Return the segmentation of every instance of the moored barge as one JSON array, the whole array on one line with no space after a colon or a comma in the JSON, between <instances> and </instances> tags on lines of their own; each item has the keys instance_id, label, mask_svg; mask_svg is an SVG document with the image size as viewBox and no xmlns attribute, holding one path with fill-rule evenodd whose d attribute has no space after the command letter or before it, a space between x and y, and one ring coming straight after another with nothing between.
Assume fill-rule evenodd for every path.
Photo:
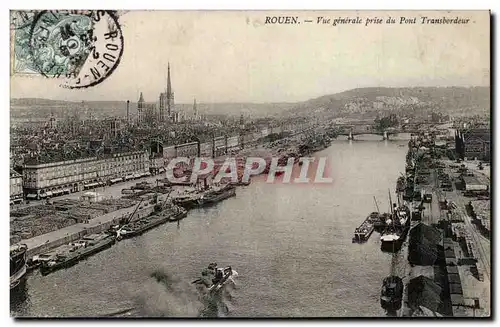
<instances>
[{"instance_id":1,"label":"moored barge","mask_svg":"<svg viewBox=\"0 0 500 327\"><path fill-rule=\"evenodd\" d=\"M160 214L148 216L146 217L127 224L120 228L117 232L117 239L126 238L130 238L141 234L147 231L168 221L176 221L186 217L187 213L185 209L175 206L175 207L166 210Z\"/></svg>"},{"instance_id":2,"label":"moored barge","mask_svg":"<svg viewBox=\"0 0 500 327\"><path fill-rule=\"evenodd\" d=\"M41 262L40 270L42 275L46 275L57 270L73 266L81 260L105 249L112 246L115 242L115 236L107 233L100 233L98 234L94 234L88 235L77 241L70 244L68 249L64 252L56 253L53 258Z\"/></svg>"},{"instance_id":3,"label":"moored barge","mask_svg":"<svg viewBox=\"0 0 500 327\"><path fill-rule=\"evenodd\" d=\"M363 222L360 226L356 228L354 232L353 243L362 243L367 241L373 232L375 228L375 224L380 221L380 214L377 212L372 212Z\"/></svg>"},{"instance_id":4,"label":"moored barge","mask_svg":"<svg viewBox=\"0 0 500 327\"><path fill-rule=\"evenodd\" d=\"M380 299L381 307L389 312L393 312L398 310L402 307L403 291L404 286L401 278L397 276L390 276L385 278L384 277L381 293Z\"/></svg>"}]
</instances>

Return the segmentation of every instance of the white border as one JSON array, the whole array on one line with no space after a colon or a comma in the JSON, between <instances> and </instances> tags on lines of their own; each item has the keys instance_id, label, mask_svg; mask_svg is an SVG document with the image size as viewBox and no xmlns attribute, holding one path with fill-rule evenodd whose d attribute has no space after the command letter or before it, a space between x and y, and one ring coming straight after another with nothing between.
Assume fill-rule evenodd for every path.
<instances>
[{"instance_id":1,"label":"white border","mask_svg":"<svg viewBox=\"0 0 500 327\"><path fill-rule=\"evenodd\" d=\"M89 0L76 2L64 1L43 1L43 8L85 9L108 8L133 9L231 9L235 10L252 9L342 9L348 10L377 9L381 10L390 9L468 9L472 10L491 9L493 13L499 12L499 2L482 0L466 1L448 0L390 1L386 0L372 1L351 0L336 3L326 0L321 1L317 0L298 1L254 0L239 1L221 0L217 1L187 0L173 2L144 0L139 1L109 0L105 2L101 0ZM2 10L0 15L3 27L2 40L4 47L2 53L3 65L1 65L3 82L2 95L3 109L0 114L0 130L2 134L0 153L5 154L2 161L1 188L2 197L0 196L3 211L2 220L4 224L2 231L4 249L1 253L5 255L3 262L7 263L7 252L9 224L9 217L7 169L9 164L7 155L9 144L9 87L9 34L8 30L9 20L9 14L8 9L31 9L40 8L42 2L32 0L30 1L2 2ZM9 294L6 283L0 283L0 287L5 290L1 292L1 306L5 313L2 317L2 322L7 325L15 324L9 314ZM436 324L444 322L432 321L416 321L417 324ZM92 321L97 326L104 325L107 321ZM32 321L22 323L26 326L34 325L39 322ZM252 322L252 324L271 324L272 322ZM311 325L315 322L300 321L305 325ZM348 322L331 321L336 324L345 324ZM374 323L361 321L353 324ZM7 280L7 272L2 280ZM194 322L184 322L190 326ZM495 35L495 44L498 38L498 34ZM65 325L74 322L61 322ZM130 322L137 325L140 321ZM455 322L450 320L447 324L452 324ZM499 143L495 136L495 144ZM402 324L408 320L397 322ZM386 323L381 320L376 323ZM491 312L500 312L496 309ZM163 324L168 322L158 322ZM495 88L494 92L499 91Z\"/></svg>"}]
</instances>

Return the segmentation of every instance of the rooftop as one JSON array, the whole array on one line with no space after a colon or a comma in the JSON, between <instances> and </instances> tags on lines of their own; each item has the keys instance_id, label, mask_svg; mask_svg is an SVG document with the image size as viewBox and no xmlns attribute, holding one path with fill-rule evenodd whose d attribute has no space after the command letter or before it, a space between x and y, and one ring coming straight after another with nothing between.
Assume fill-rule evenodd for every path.
<instances>
[{"instance_id":1,"label":"rooftop","mask_svg":"<svg viewBox=\"0 0 500 327\"><path fill-rule=\"evenodd\" d=\"M466 184L474 184L478 185L478 184L482 185L486 185L485 184L481 182L474 176L462 176L463 179Z\"/></svg>"},{"instance_id":2,"label":"rooftop","mask_svg":"<svg viewBox=\"0 0 500 327\"><path fill-rule=\"evenodd\" d=\"M490 142L491 136L491 130L489 129L471 129L471 130L464 132L464 140L466 140L474 138L478 138L484 141L485 142Z\"/></svg>"},{"instance_id":3,"label":"rooftop","mask_svg":"<svg viewBox=\"0 0 500 327\"><path fill-rule=\"evenodd\" d=\"M15 171L16 170L10 169L10 178L21 177L22 177L22 175Z\"/></svg>"}]
</instances>

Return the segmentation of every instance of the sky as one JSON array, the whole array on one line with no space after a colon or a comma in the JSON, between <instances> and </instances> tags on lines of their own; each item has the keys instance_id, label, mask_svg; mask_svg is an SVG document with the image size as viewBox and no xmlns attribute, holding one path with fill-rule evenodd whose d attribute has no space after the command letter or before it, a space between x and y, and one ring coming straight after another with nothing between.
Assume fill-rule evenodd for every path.
<instances>
[{"instance_id":1,"label":"sky","mask_svg":"<svg viewBox=\"0 0 500 327\"><path fill-rule=\"evenodd\" d=\"M147 102L155 102L166 86L167 62L171 65L171 77L177 103L192 103L194 97L199 102L295 102L359 87L390 86L490 86L490 20L488 11L449 12L399 11L329 11L325 12L255 11L127 11L120 18L125 44L121 62L111 76L98 85L82 90L71 90L60 87L58 81L39 76L11 75L11 98L32 97L74 101L136 101L142 91ZM341 17L382 18L384 25L347 25L315 24L318 16L333 18ZM420 16L436 18L470 18L469 24L457 25L452 24L428 25L420 24ZM279 25L265 24L266 16L297 16L302 23L295 25ZM417 17L417 24L399 24L400 17ZM396 24L384 24L388 16L396 18ZM311 19L314 23L305 23L304 19Z\"/></svg>"}]
</instances>

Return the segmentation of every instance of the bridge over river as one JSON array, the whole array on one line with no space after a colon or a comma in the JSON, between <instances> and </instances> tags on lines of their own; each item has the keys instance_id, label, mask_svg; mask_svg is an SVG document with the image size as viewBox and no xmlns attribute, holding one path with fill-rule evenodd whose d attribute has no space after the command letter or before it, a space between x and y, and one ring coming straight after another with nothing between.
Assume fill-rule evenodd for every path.
<instances>
[{"instance_id":1,"label":"bridge over river","mask_svg":"<svg viewBox=\"0 0 500 327\"><path fill-rule=\"evenodd\" d=\"M419 133L422 126L436 125L435 124L421 123L403 124L399 126L382 129L378 128L374 121L360 121L344 123L328 122L321 122L317 120L306 123L294 124L283 124L280 126L270 126L259 131L247 134L214 136L211 140L203 143L194 141L182 144L165 146L160 139L152 139L151 142L153 148L157 147L163 158L172 158L180 156L184 156L191 157L195 156L214 157L230 153L234 150L239 150L249 146L255 145L261 138L271 134L287 132L292 135L301 134L305 134L309 131L322 126L323 128L328 127L335 129L336 135L344 135L348 137L348 140L354 140L356 135L360 135L373 134L382 136L384 140L389 139L389 136L401 133Z\"/></svg>"},{"instance_id":2,"label":"bridge over river","mask_svg":"<svg viewBox=\"0 0 500 327\"><path fill-rule=\"evenodd\" d=\"M332 123L330 126L337 129L337 134L347 136L349 140L354 140L356 135L365 135L369 134L378 135L382 136L384 140L388 140L390 135L394 135L402 133L417 133L422 131L421 128L431 126L436 124L432 123L418 123L402 124L396 127L378 128L374 122L353 122L351 123Z\"/></svg>"}]
</instances>

